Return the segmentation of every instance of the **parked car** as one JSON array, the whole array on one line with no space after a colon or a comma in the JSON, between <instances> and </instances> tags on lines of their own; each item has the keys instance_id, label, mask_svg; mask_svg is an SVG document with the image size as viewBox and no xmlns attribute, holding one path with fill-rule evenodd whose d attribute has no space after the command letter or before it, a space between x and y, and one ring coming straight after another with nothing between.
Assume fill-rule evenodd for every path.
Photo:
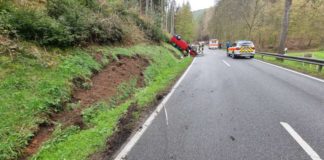
<instances>
[{"instance_id":1,"label":"parked car","mask_svg":"<svg viewBox=\"0 0 324 160\"><path fill-rule=\"evenodd\" d=\"M233 57L231 58L241 57L245 57L254 58L255 52L255 46L253 42L252 41L240 40L241 41L237 41L231 45L233 46L229 48L227 54L227 55Z\"/></svg>"}]
</instances>

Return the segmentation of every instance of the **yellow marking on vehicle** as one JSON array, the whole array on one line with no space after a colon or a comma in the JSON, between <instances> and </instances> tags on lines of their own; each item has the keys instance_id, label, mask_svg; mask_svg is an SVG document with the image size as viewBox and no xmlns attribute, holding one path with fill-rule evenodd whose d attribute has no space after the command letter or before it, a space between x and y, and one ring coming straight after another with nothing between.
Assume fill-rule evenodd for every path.
<instances>
[{"instance_id":1,"label":"yellow marking on vehicle","mask_svg":"<svg viewBox=\"0 0 324 160\"><path fill-rule=\"evenodd\" d=\"M241 53L250 53L254 52L254 49L251 47L242 47L240 50Z\"/></svg>"}]
</instances>

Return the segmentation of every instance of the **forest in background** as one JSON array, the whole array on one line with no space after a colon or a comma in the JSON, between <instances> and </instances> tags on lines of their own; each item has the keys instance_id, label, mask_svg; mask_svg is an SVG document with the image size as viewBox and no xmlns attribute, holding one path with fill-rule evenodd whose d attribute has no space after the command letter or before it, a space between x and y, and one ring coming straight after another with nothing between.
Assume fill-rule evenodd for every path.
<instances>
[{"instance_id":1,"label":"forest in background","mask_svg":"<svg viewBox=\"0 0 324 160\"><path fill-rule=\"evenodd\" d=\"M197 33L198 39L219 38L221 41L245 39L254 41L258 48L265 50L275 50L278 45L282 24L282 19L284 12L285 0L220 0L216 6L205 11L204 17L200 20L201 24L197 30L202 31ZM286 43L288 48L292 50L317 49L323 49L324 37L324 13L322 12L324 9L324 0L293 0L290 16L288 38Z\"/></svg>"}]
</instances>

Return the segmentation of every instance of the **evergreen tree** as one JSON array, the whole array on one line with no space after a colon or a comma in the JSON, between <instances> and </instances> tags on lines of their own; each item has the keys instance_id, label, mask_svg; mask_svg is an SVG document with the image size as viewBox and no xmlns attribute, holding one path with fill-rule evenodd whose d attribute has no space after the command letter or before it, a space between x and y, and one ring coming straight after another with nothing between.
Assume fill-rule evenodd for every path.
<instances>
[{"instance_id":1,"label":"evergreen tree","mask_svg":"<svg viewBox=\"0 0 324 160\"><path fill-rule=\"evenodd\" d=\"M193 16L191 11L191 7L188 1L187 3L182 6L179 10L176 16L175 21L175 26L176 34L181 35L183 39L189 41L193 41L195 35L194 32L195 25L193 20Z\"/></svg>"}]
</instances>

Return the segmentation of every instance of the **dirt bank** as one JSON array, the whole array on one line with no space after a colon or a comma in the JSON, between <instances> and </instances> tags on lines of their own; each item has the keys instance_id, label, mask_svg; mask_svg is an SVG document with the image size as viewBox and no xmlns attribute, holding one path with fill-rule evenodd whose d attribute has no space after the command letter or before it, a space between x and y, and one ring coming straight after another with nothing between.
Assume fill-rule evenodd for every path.
<instances>
[{"instance_id":1,"label":"dirt bank","mask_svg":"<svg viewBox=\"0 0 324 160\"><path fill-rule=\"evenodd\" d=\"M55 124L61 124L65 128L69 126L74 125L79 126L82 130L82 128L86 127L83 122L82 114L82 110L86 108L99 101L105 100L109 100L113 96L117 94L117 90L118 86L124 82L130 81L133 78L137 78L137 87L144 87L144 75L143 73L145 69L149 64L147 60L142 58L138 56L127 58L129 57L119 57L119 60L111 62L108 66L98 73L94 75L89 83L91 84L91 88L87 89L81 88L75 88L75 89L72 95L72 99L74 103L79 103L80 106L72 110L65 106L63 111L50 113L48 117L49 121L46 123L39 125L39 128L34 137L29 141L29 145L23 150L23 156L18 159L26 159L37 152L43 143L51 138L51 136L55 128Z\"/></svg>"}]
</instances>

